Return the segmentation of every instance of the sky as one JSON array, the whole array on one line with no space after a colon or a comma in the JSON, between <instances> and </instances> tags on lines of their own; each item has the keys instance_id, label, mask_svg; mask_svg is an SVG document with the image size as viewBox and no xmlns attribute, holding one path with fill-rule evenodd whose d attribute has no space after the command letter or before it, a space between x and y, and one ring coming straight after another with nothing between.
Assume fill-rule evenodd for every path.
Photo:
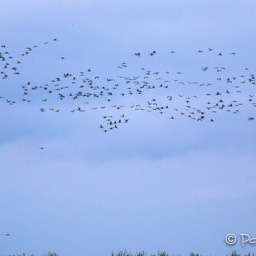
<instances>
[{"instance_id":1,"label":"sky","mask_svg":"<svg viewBox=\"0 0 256 256\"><path fill-rule=\"evenodd\" d=\"M163 250L171 254L189 255L192 251L204 255L225 255L234 250L242 253L256 252L256 244L246 243L243 247L241 234L248 234L252 239L256 237L255 213L256 207L256 99L254 79L255 69L256 36L254 32L256 25L255 12L256 2L252 0L205 0L176 1L94 0L53 0L38 1L0 0L1 8L0 22L1 26L0 61L1 77L0 82L0 114L1 118L0 145L0 255L23 253L41 255L53 250L61 256L82 255L106 256L119 250L126 250L132 253L146 251L149 255ZM237 242L231 246L226 243L225 238L230 232L237 236ZM79 97L78 91L88 95ZM95 97L101 92L103 96Z\"/></svg>"}]
</instances>

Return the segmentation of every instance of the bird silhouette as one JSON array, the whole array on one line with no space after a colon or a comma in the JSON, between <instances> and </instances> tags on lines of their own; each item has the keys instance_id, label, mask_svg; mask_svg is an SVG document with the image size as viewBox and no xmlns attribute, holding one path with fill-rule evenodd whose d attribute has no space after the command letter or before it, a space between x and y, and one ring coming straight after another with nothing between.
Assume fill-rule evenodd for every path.
<instances>
[{"instance_id":1,"label":"bird silhouette","mask_svg":"<svg viewBox=\"0 0 256 256\"><path fill-rule=\"evenodd\" d=\"M172 69L156 70L147 63L148 59L159 62L160 51L156 50L149 52L138 51L133 54L134 62L146 64L137 69L125 60L121 60L118 65L112 65L116 70L116 75L102 75L90 67L72 72L67 70L51 78L47 78L43 83L36 84L28 76L26 82L16 86L18 95L14 100L7 94L1 92L0 103L13 107L20 103L32 106L31 102L39 102L39 112L45 114L49 111L56 114L68 108L68 113L79 114L85 114L90 111L101 114L104 122L97 127L105 132L120 130L121 126L129 125L131 119L126 115L132 115L132 111L140 111L144 113L156 113L168 119L176 121L180 118L187 118L194 121L200 121L217 122L217 114L222 112L239 116L243 106L255 109L256 105L256 97L254 93L256 82L255 76L248 67L243 67L240 73L234 73L231 67L221 65L221 61L230 55L235 59L240 56L235 52L230 51L225 55L225 51L217 52L210 47L204 49L196 50L193 54L202 59L202 64L194 74L193 80L187 76L185 71ZM37 49L38 52L42 46L49 48L52 43L60 42L55 38L40 44L24 47L24 51L17 55L13 55L6 44L2 44L0 50L0 77L3 84L17 75L22 76L23 72L21 68L25 59ZM218 66L208 64L212 62L204 63L204 56L218 59ZM255 120L256 116L251 115L247 118L250 122ZM173 51L168 51L176 57L180 53ZM64 60L66 56L60 56L60 60ZM152 100L149 95L157 95ZM188 92L193 88L193 94ZM197 89L199 94L195 96ZM131 100L133 104L127 104ZM174 57L169 55L170 59Z\"/></svg>"}]
</instances>

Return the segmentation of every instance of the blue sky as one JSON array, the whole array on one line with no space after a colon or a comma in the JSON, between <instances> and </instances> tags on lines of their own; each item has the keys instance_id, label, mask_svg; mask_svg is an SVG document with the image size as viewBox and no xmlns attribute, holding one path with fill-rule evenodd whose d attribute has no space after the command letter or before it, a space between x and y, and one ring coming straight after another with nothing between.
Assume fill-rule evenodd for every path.
<instances>
[{"instance_id":1,"label":"blue sky","mask_svg":"<svg viewBox=\"0 0 256 256\"><path fill-rule=\"evenodd\" d=\"M0 254L33 253L39 255L53 250L63 256L74 255L110 255L112 251L127 250L133 253L144 250L150 254L162 250L175 254L187 254L192 251L207 255L225 255L235 249L243 253L255 252L255 245L240 246L239 235L244 232L256 238L255 214L256 204L256 142L255 86L247 81L255 71L255 1L195 1L116 1L27 1L1 1L1 45L7 45L0 52L8 51L13 58L8 61L19 68L19 76L1 66L1 70L8 72L8 78L0 80L0 114L2 119L0 133L0 207ZM73 93L80 88L70 80L63 79L63 73L71 73L79 83L86 78L93 79L95 86L112 88L116 82L120 87L108 103L107 97L94 97L60 100L57 93ZM121 96L121 92L130 90L123 77L138 77L141 84L150 69L148 83L157 86L156 90L146 90L140 95L136 94ZM234 100L242 103L237 114L217 109L217 113L207 112L207 102L216 103L221 99L228 105ZM190 106L205 110L205 121L192 120L179 113L185 112L185 98L189 97ZM112 121L119 120L124 115L121 125L116 129L105 132L99 126L108 127L103 115L112 115ZM160 106L170 106L162 115L156 111L134 111L133 105L139 105L146 110L155 102ZM236 245L228 246L224 240L227 233L235 233L239 239ZM70 87L50 94L44 89L31 90L33 86L42 86L46 84L51 88ZM158 87L165 80L170 80L168 90ZM33 48L30 54L21 57L27 46ZM230 85L225 81L227 77L237 77ZM24 95L23 85L30 89L28 97ZM218 73L215 67L226 67ZM134 56L134 52L141 52L141 57ZM125 61L127 68L118 68ZM167 101L168 94L173 97L173 101ZM13 105L8 104L7 100L16 101ZM119 110L112 106L122 106ZM79 112L78 107L86 111ZM57 77L62 79L58 84ZM214 95L219 91L221 96Z\"/></svg>"}]
</instances>

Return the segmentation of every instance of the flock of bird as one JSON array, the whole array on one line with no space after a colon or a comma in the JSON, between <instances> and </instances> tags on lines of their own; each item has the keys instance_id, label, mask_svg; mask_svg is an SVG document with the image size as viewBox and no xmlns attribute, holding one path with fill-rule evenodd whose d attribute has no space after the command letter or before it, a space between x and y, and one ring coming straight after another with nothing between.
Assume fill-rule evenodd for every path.
<instances>
[{"instance_id":1,"label":"flock of bird","mask_svg":"<svg viewBox=\"0 0 256 256\"><path fill-rule=\"evenodd\" d=\"M81 113L91 111L105 112L102 116L102 121L98 127L104 132L116 130L122 125L129 123L130 118L126 116L133 111L140 111L159 114L172 120L182 117L197 121L215 122L216 114L222 112L234 114L238 114L242 108L256 107L256 97L253 93L256 83L255 75L245 66L239 75L230 74L229 68L221 65L212 67L208 65L200 67L199 80L190 80L185 78L182 71L167 71L152 70L152 68L140 67L135 76L128 75L129 65L126 61L116 65L118 75L109 77L103 77L90 68L76 73L66 72L49 80L42 84L36 84L31 81L18 85L20 95L18 99L12 99L0 93L0 104L5 103L13 107L17 101L28 104L39 100L41 106L38 110L43 113L49 111L57 113L68 107L70 113ZM20 68L25 58L37 48L47 44L56 43L57 38L39 45L26 47L24 51L15 57L10 53L6 45L0 45L0 71L2 83L14 76L22 75ZM237 54L233 52L227 53L217 52L211 48L196 51L197 55L211 54L217 58L223 58L227 55L235 59ZM155 50L147 53L135 52L133 58L156 58L158 54ZM174 50L167 53L171 56L178 55ZM249 121L255 120L255 116L251 115L247 117ZM59 61L66 61L66 56L61 56ZM185 94L186 89L193 92Z\"/></svg>"}]
</instances>

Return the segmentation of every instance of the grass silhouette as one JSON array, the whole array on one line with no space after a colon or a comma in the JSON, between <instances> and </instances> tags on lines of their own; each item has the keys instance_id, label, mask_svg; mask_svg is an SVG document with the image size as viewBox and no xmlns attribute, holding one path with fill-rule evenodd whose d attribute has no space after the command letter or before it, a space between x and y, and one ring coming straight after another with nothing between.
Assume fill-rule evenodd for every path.
<instances>
[{"instance_id":1,"label":"grass silhouette","mask_svg":"<svg viewBox=\"0 0 256 256\"><path fill-rule=\"evenodd\" d=\"M116 252L112 252L111 256L182 256L182 254L170 254L164 251L159 251L155 254L147 254L145 251L137 252L134 254L131 253L125 250L123 251L120 250ZM247 254L243 254L243 255L239 253L235 250L233 250L230 254L222 256L256 256L256 253L252 253L248 252ZM21 254L14 255L12 254L5 255L1 254L0 256L37 256L33 254L29 254L23 253ZM62 256L54 252L48 252L47 254L43 254L42 256ZM191 252L188 256L208 256L206 255L202 255L198 253ZM217 255L215 256L219 256L221 255Z\"/></svg>"}]
</instances>

